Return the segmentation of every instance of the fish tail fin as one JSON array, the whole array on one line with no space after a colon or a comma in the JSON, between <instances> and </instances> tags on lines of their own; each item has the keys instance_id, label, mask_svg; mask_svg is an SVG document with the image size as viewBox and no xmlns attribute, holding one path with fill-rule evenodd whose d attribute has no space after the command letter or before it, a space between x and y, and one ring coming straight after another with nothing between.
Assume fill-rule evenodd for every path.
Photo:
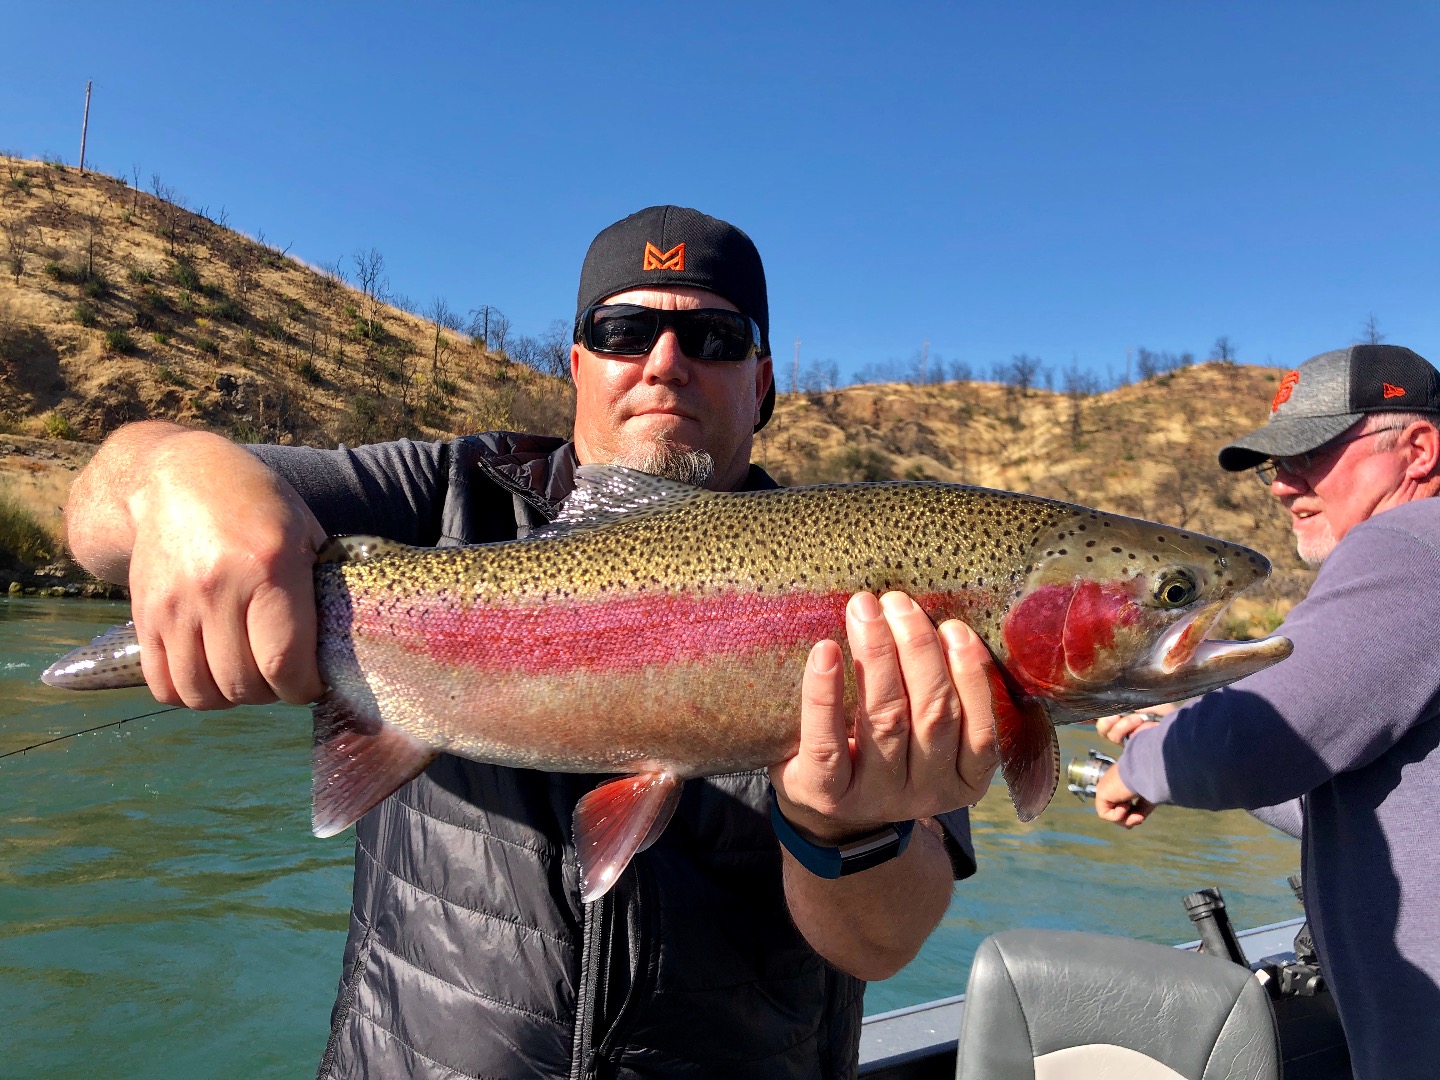
<instances>
[{"instance_id":1,"label":"fish tail fin","mask_svg":"<svg viewBox=\"0 0 1440 1080\"><path fill-rule=\"evenodd\" d=\"M991 677L1001 770L1018 817L1023 823L1033 820L1048 806L1057 788L1060 772L1060 751L1054 728L1044 707L1040 702L1026 699L1016 701L997 669L991 668Z\"/></svg>"},{"instance_id":2,"label":"fish tail fin","mask_svg":"<svg viewBox=\"0 0 1440 1080\"><path fill-rule=\"evenodd\" d=\"M438 755L435 748L381 720L360 715L332 694L327 694L313 705L314 732L312 756L312 825L315 836L328 838L342 831L378 803L419 774Z\"/></svg>"},{"instance_id":3,"label":"fish tail fin","mask_svg":"<svg viewBox=\"0 0 1440 1080\"><path fill-rule=\"evenodd\" d=\"M40 678L46 685L69 690L99 690L144 686L145 682L140 660L140 649L133 622L112 627L89 644L73 650L45 669Z\"/></svg>"},{"instance_id":4,"label":"fish tail fin","mask_svg":"<svg viewBox=\"0 0 1440 1080\"><path fill-rule=\"evenodd\" d=\"M574 814L574 834L580 864L582 899L586 902L597 900L607 892L634 856L654 843L669 822L679 802L683 781L670 772L650 772L618 778L603 784L586 794L577 804Z\"/></svg>"}]
</instances>

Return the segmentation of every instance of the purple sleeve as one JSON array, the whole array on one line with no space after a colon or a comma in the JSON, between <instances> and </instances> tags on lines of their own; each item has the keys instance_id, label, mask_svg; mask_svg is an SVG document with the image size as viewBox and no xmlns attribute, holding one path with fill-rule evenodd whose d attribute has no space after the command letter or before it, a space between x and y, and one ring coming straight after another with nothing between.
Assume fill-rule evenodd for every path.
<instances>
[{"instance_id":1,"label":"purple sleeve","mask_svg":"<svg viewBox=\"0 0 1440 1080\"><path fill-rule=\"evenodd\" d=\"M1248 812L1258 820L1296 839L1300 839L1303 831L1303 809L1301 800L1295 799L1271 806L1251 808Z\"/></svg>"},{"instance_id":2,"label":"purple sleeve","mask_svg":"<svg viewBox=\"0 0 1440 1080\"><path fill-rule=\"evenodd\" d=\"M293 485L329 535L372 534L415 545L434 545L438 539L445 488L445 444L402 441L333 450L253 444L245 448Z\"/></svg>"},{"instance_id":3,"label":"purple sleeve","mask_svg":"<svg viewBox=\"0 0 1440 1080\"><path fill-rule=\"evenodd\" d=\"M1273 807L1309 792L1340 773L1361 768L1381 756L1419 722L1436 714L1440 667L1434 660L1434 616L1429 601L1440 586L1440 555L1433 528L1434 509L1412 505L1380 514L1354 528L1326 561L1310 593L1278 631L1294 640L1294 655L1275 666L1205 696L1131 739L1118 767L1126 785L1150 801L1210 809Z\"/></svg>"}]
</instances>

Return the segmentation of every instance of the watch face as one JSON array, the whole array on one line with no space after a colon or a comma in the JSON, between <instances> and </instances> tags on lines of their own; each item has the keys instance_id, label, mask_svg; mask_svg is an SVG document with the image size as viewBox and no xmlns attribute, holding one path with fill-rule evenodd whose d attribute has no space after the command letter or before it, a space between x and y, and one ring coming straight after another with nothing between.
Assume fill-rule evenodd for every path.
<instances>
[{"instance_id":1,"label":"watch face","mask_svg":"<svg viewBox=\"0 0 1440 1080\"><path fill-rule=\"evenodd\" d=\"M908 822L902 834L902 828L892 825L871 837L845 845L839 849L841 854L841 877L872 868L899 856L907 847L914 822Z\"/></svg>"}]
</instances>

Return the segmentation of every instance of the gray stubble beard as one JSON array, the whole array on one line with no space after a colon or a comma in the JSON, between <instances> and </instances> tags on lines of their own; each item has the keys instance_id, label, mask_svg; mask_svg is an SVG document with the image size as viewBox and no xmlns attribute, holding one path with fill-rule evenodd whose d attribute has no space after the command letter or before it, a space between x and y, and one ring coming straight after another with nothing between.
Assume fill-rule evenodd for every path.
<instances>
[{"instance_id":1,"label":"gray stubble beard","mask_svg":"<svg viewBox=\"0 0 1440 1080\"><path fill-rule=\"evenodd\" d=\"M704 487L715 475L715 461L708 451L679 446L667 440L657 440L642 447L624 452L615 458L614 464L696 487Z\"/></svg>"}]
</instances>

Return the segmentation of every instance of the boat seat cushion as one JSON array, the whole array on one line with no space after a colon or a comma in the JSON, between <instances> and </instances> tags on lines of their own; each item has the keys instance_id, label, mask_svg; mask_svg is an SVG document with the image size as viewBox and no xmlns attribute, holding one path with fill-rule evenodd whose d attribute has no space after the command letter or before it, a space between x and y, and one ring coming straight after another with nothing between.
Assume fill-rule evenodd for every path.
<instances>
[{"instance_id":1,"label":"boat seat cushion","mask_svg":"<svg viewBox=\"0 0 1440 1080\"><path fill-rule=\"evenodd\" d=\"M1278 1035L1267 994L1248 969L1232 962L1126 938L1068 931L1013 930L995 934L983 941L972 964L958 1048L957 1080L1095 1080L1124 1077L1128 1080L1278 1080L1281 1071Z\"/></svg>"}]
</instances>

